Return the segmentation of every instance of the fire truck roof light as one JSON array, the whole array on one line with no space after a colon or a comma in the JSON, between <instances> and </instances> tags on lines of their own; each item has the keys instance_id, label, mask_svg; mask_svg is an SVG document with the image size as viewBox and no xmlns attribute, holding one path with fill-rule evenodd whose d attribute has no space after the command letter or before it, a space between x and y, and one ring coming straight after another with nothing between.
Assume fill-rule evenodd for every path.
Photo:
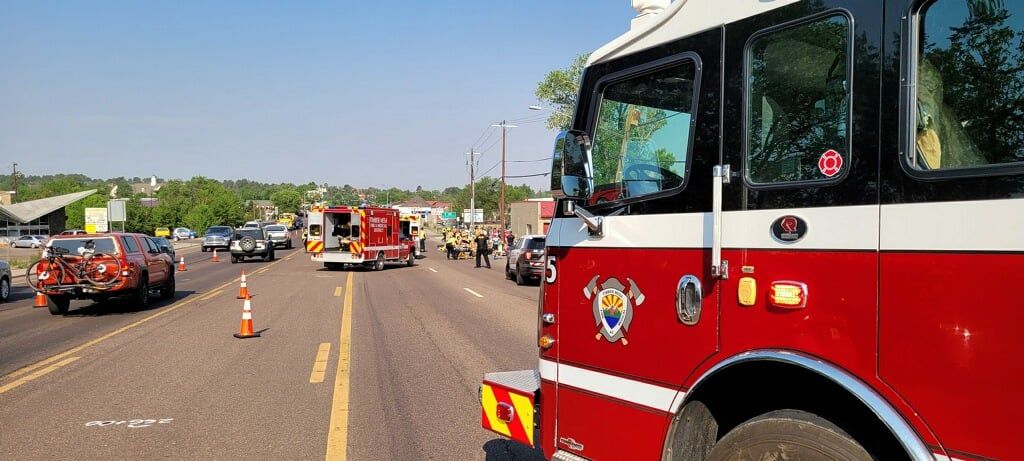
<instances>
[{"instance_id":1,"label":"fire truck roof light","mask_svg":"<svg viewBox=\"0 0 1024 461\"><path fill-rule=\"evenodd\" d=\"M769 302L774 306L787 309L798 309L806 306L808 292L806 284L800 282L788 281L776 281L771 283L769 291Z\"/></svg>"}]
</instances>

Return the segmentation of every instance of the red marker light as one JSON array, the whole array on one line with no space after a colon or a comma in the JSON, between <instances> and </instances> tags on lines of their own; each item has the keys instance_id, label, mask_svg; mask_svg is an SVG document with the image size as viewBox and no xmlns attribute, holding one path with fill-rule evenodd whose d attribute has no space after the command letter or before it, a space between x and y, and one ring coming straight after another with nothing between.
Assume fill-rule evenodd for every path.
<instances>
[{"instance_id":1,"label":"red marker light","mask_svg":"<svg viewBox=\"0 0 1024 461\"><path fill-rule=\"evenodd\" d=\"M495 410L495 414L496 418L506 423L511 423L514 418L515 411L513 406L507 403L499 402L496 406Z\"/></svg>"},{"instance_id":2,"label":"red marker light","mask_svg":"<svg viewBox=\"0 0 1024 461\"><path fill-rule=\"evenodd\" d=\"M774 306L787 309L798 309L806 306L808 292L806 284L800 282L788 281L776 281L771 283L769 291L769 302Z\"/></svg>"}]
</instances>

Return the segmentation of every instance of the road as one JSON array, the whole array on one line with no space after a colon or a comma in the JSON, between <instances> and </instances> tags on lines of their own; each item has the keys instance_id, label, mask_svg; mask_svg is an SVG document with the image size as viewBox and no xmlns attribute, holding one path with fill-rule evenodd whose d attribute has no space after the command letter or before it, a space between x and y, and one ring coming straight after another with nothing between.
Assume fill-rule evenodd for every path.
<instances>
[{"instance_id":1,"label":"road","mask_svg":"<svg viewBox=\"0 0 1024 461\"><path fill-rule=\"evenodd\" d=\"M177 298L140 311L127 302L99 305L75 303L67 316L51 316L46 309L32 309L31 291L18 288L11 302L0 307L0 459L83 459L425 459L539 459L539 453L481 430L477 387L484 372L536 367L537 286L517 286L503 278L501 258L492 270L474 268L471 261L447 261L435 250L412 267L390 266L384 271L327 271L311 262L301 250L279 250L276 262L211 263L210 254L185 251L190 270L178 273ZM240 269L247 272L258 339L236 340L242 304L237 298Z\"/></svg>"}]
</instances>

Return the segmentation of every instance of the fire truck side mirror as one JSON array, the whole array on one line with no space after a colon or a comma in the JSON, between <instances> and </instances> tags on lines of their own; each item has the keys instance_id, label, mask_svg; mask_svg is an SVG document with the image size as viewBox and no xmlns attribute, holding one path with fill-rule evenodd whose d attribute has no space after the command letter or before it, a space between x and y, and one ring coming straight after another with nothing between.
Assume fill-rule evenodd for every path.
<instances>
[{"instance_id":1,"label":"fire truck side mirror","mask_svg":"<svg viewBox=\"0 0 1024 461\"><path fill-rule=\"evenodd\" d=\"M590 166L591 146L589 136L584 132L577 130L562 131L557 135L552 158L551 188L553 195L557 198L585 198L590 196L592 189L592 176L588 173L592 170Z\"/></svg>"}]
</instances>

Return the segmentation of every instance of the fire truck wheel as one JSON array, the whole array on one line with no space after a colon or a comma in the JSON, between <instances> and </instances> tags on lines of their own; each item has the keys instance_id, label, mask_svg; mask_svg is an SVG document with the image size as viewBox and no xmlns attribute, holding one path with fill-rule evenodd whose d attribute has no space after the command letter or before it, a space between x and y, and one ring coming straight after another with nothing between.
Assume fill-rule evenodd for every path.
<instances>
[{"instance_id":1,"label":"fire truck wheel","mask_svg":"<svg viewBox=\"0 0 1024 461\"><path fill-rule=\"evenodd\" d=\"M827 420L810 413L798 410L777 410L753 418L739 425L726 434L713 448L707 459L711 461L761 460L768 459L801 459L867 461L873 460L871 455L849 435L837 426Z\"/></svg>"},{"instance_id":2,"label":"fire truck wheel","mask_svg":"<svg viewBox=\"0 0 1024 461\"><path fill-rule=\"evenodd\" d=\"M379 253L376 260L374 264L374 270L377 271L383 271L384 269L384 255L381 253Z\"/></svg>"}]
</instances>

